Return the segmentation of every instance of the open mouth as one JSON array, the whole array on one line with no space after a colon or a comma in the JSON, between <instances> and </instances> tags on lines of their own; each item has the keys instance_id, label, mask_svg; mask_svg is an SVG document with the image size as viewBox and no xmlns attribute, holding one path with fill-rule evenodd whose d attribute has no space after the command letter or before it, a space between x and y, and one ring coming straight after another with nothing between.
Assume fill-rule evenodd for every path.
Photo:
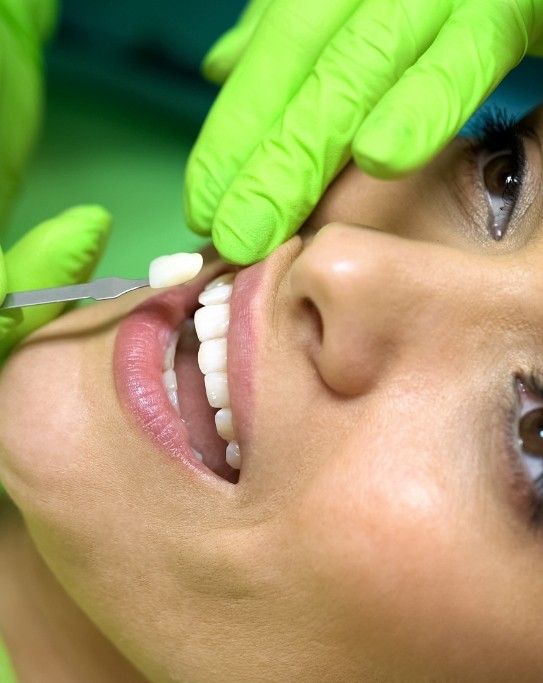
<instances>
[{"instance_id":1,"label":"open mouth","mask_svg":"<svg viewBox=\"0 0 543 683\"><path fill-rule=\"evenodd\" d=\"M215 473L230 482L237 482L240 465L240 450L234 434L228 386L227 359L227 339L230 316L230 299L234 278L234 273L225 273L208 283L197 299L202 306L195 311L193 318L187 318L180 329L173 332L164 356L163 381L170 402L188 429L194 456Z\"/></svg>"},{"instance_id":2,"label":"open mouth","mask_svg":"<svg viewBox=\"0 0 543 683\"><path fill-rule=\"evenodd\" d=\"M136 307L120 327L115 347L115 380L121 400L154 443L159 443L172 455L194 468L203 469L230 483L237 483L240 469L240 453L234 430L228 386L227 355L227 339L230 317L230 297L233 287L234 273L224 273L208 283L199 278L186 285L176 287L149 299Z\"/></svg>"}]
</instances>

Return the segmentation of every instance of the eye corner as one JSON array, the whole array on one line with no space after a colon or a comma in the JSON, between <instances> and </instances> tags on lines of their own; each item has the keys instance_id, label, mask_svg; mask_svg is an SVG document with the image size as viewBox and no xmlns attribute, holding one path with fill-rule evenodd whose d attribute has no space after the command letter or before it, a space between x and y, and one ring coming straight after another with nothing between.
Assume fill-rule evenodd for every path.
<instances>
[{"instance_id":1,"label":"eye corner","mask_svg":"<svg viewBox=\"0 0 543 683\"><path fill-rule=\"evenodd\" d=\"M523 396L531 396L532 398L543 402L543 370L535 369L535 368L528 372L516 372L514 376L514 383L518 397Z\"/></svg>"}]
</instances>

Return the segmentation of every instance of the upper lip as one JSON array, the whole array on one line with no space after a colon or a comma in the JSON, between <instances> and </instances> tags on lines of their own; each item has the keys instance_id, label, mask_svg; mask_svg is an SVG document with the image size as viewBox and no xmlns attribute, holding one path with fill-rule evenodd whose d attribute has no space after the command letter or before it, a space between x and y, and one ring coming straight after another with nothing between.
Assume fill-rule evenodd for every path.
<instances>
[{"instance_id":1,"label":"upper lip","mask_svg":"<svg viewBox=\"0 0 543 683\"><path fill-rule=\"evenodd\" d=\"M278 295L279 284L288 267L299 254L302 248L302 242L298 237L282 245L263 261L242 270L236 276L230 302L230 323L228 337L228 371L230 400L233 419L234 432L240 445L241 452L242 472L246 463L255 415L256 400L255 393L255 373L259 360L259 354L265 346L265 337L271 330L270 313Z\"/></svg>"},{"instance_id":2,"label":"upper lip","mask_svg":"<svg viewBox=\"0 0 543 683\"><path fill-rule=\"evenodd\" d=\"M256 321L258 309L257 305L262 272L265 266L264 261L239 271L235 279L230 301L230 319L227 344L228 352L228 365L227 369L230 401L232 413L234 432L242 453L242 470L244 461L244 446L249 440L252 427L254 403L254 372L257 346L259 346L258 333L260 327Z\"/></svg>"},{"instance_id":3,"label":"upper lip","mask_svg":"<svg viewBox=\"0 0 543 683\"><path fill-rule=\"evenodd\" d=\"M225 266L218 263L215 267L183 286L171 288L148 299L136 307L121 324L116 338L114 354L114 366L115 382L120 402L136 420L153 443L158 445L169 454L185 463L194 471L210 473L193 456L188 431L176 413L167 396L162 379L162 366L165 350L173 331L186 319L192 316L198 305L197 298L208 279L215 277Z\"/></svg>"}]
</instances>

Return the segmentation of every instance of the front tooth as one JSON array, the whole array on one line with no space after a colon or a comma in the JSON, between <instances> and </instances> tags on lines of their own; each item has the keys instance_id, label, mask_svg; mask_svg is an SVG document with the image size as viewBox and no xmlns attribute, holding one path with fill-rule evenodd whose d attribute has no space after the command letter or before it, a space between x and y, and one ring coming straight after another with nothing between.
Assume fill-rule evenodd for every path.
<instances>
[{"instance_id":1,"label":"front tooth","mask_svg":"<svg viewBox=\"0 0 543 683\"><path fill-rule=\"evenodd\" d=\"M231 284L235 278L235 274L230 272L230 273L227 272L215 278L206 285L204 289L206 292L216 287L220 286L224 284Z\"/></svg>"},{"instance_id":2,"label":"front tooth","mask_svg":"<svg viewBox=\"0 0 543 683\"><path fill-rule=\"evenodd\" d=\"M215 408L222 408L229 407L230 404L227 380L227 374L223 372L214 372L204 376L205 385L207 398L210 405Z\"/></svg>"},{"instance_id":3,"label":"front tooth","mask_svg":"<svg viewBox=\"0 0 543 683\"><path fill-rule=\"evenodd\" d=\"M230 312L230 308L229 304L219 304L211 306L204 306L196 311L194 317L194 322L197 334L200 342L219 337L226 337L228 331Z\"/></svg>"},{"instance_id":4,"label":"front tooth","mask_svg":"<svg viewBox=\"0 0 543 683\"><path fill-rule=\"evenodd\" d=\"M226 462L233 468L239 470L241 463L241 459L240 450L238 442L234 441L230 441L226 448Z\"/></svg>"},{"instance_id":5,"label":"front tooth","mask_svg":"<svg viewBox=\"0 0 543 683\"><path fill-rule=\"evenodd\" d=\"M226 372L227 368L227 340L223 336L222 338L212 339L202 342L199 349L198 356L198 362L200 369L203 374L208 374L214 372Z\"/></svg>"},{"instance_id":6,"label":"front tooth","mask_svg":"<svg viewBox=\"0 0 543 683\"><path fill-rule=\"evenodd\" d=\"M167 391L171 391L173 390L177 391L177 380L175 371L173 369L169 369L163 372L163 382L164 386Z\"/></svg>"},{"instance_id":7,"label":"front tooth","mask_svg":"<svg viewBox=\"0 0 543 683\"><path fill-rule=\"evenodd\" d=\"M172 335L166 349L163 364L163 371L165 371L173 368L176 349L179 339L180 334L179 331L175 331Z\"/></svg>"},{"instance_id":8,"label":"front tooth","mask_svg":"<svg viewBox=\"0 0 543 683\"><path fill-rule=\"evenodd\" d=\"M168 390L167 393L170 402L176 411L179 416L180 416L180 409L179 404L178 395L176 390Z\"/></svg>"},{"instance_id":9,"label":"front tooth","mask_svg":"<svg viewBox=\"0 0 543 683\"><path fill-rule=\"evenodd\" d=\"M232 284L221 284L209 290L201 292L198 298L199 303L206 306L227 303L230 299L233 286Z\"/></svg>"},{"instance_id":10,"label":"front tooth","mask_svg":"<svg viewBox=\"0 0 543 683\"><path fill-rule=\"evenodd\" d=\"M232 414L230 408L221 408L215 415L215 423L218 434L226 441L234 441L234 434L232 420Z\"/></svg>"}]
</instances>

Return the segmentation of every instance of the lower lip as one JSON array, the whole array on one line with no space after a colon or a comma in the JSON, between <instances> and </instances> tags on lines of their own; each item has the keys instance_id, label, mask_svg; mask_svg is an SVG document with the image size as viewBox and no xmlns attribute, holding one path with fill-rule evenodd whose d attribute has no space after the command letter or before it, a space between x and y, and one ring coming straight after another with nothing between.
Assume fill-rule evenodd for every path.
<instances>
[{"instance_id":1,"label":"lower lip","mask_svg":"<svg viewBox=\"0 0 543 683\"><path fill-rule=\"evenodd\" d=\"M198 278L183 286L170 289L147 300L135 308L121 324L116 338L114 354L114 374L117 391L121 404L136 421L153 443L157 444L169 454L193 469L210 473L193 455L188 432L169 400L163 385L162 370L165 351L173 331L179 327L183 321L192 316L198 305L198 297L209 277L209 273L207 278Z\"/></svg>"}]
</instances>

